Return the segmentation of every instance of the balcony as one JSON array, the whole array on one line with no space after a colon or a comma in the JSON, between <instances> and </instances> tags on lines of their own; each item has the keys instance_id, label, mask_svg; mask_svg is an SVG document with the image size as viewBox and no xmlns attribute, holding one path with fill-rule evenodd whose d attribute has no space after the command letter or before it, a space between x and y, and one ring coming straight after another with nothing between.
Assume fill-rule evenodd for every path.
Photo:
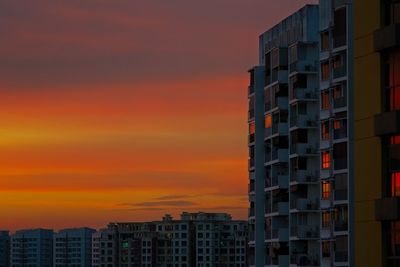
<instances>
[{"instance_id":1,"label":"balcony","mask_svg":"<svg viewBox=\"0 0 400 267\"><path fill-rule=\"evenodd\" d=\"M292 170L291 173L290 178L290 182L299 183L316 183L319 181L319 177L317 172L312 172L305 170L296 170L298 171Z\"/></svg>"},{"instance_id":2,"label":"balcony","mask_svg":"<svg viewBox=\"0 0 400 267\"><path fill-rule=\"evenodd\" d=\"M248 137L248 142L249 144L254 142L255 140L255 134L249 134Z\"/></svg>"},{"instance_id":3,"label":"balcony","mask_svg":"<svg viewBox=\"0 0 400 267\"><path fill-rule=\"evenodd\" d=\"M280 149L275 149L272 151L271 160L271 161L288 162L288 149L283 149L284 148Z\"/></svg>"},{"instance_id":4,"label":"balcony","mask_svg":"<svg viewBox=\"0 0 400 267\"><path fill-rule=\"evenodd\" d=\"M287 255L278 255L278 257L272 257L271 260L270 264L276 266L281 267L287 267L289 264L289 256Z\"/></svg>"},{"instance_id":5,"label":"balcony","mask_svg":"<svg viewBox=\"0 0 400 267\"><path fill-rule=\"evenodd\" d=\"M291 94L291 100L297 99L298 100L318 100L318 94L308 89L302 88L294 88L292 93Z\"/></svg>"},{"instance_id":6,"label":"balcony","mask_svg":"<svg viewBox=\"0 0 400 267\"><path fill-rule=\"evenodd\" d=\"M287 242L289 239L289 232L287 228L280 228L278 229L272 229L272 239L277 239L281 242Z\"/></svg>"},{"instance_id":7,"label":"balcony","mask_svg":"<svg viewBox=\"0 0 400 267\"><path fill-rule=\"evenodd\" d=\"M301 61L297 61L292 63L289 65L289 71L290 73L297 72L302 73L317 72L318 70L314 63L312 62Z\"/></svg>"},{"instance_id":8,"label":"balcony","mask_svg":"<svg viewBox=\"0 0 400 267\"><path fill-rule=\"evenodd\" d=\"M248 112L248 118L249 120L254 119L254 113L255 115L254 109L250 109Z\"/></svg>"},{"instance_id":9,"label":"balcony","mask_svg":"<svg viewBox=\"0 0 400 267\"><path fill-rule=\"evenodd\" d=\"M266 184L265 186L266 188L271 187L277 187L285 189L289 188L288 187L288 175L274 175L271 177L267 177L266 180Z\"/></svg>"},{"instance_id":10,"label":"balcony","mask_svg":"<svg viewBox=\"0 0 400 267\"><path fill-rule=\"evenodd\" d=\"M307 266L311 267L316 266L320 266L318 261L319 257L318 255L309 255L306 253L302 254L298 253L293 253L291 257L291 261L290 262L291 266Z\"/></svg>"},{"instance_id":11,"label":"balcony","mask_svg":"<svg viewBox=\"0 0 400 267\"><path fill-rule=\"evenodd\" d=\"M374 32L374 47L375 51L382 51L388 49L389 49L400 46L400 24L392 24L378 30Z\"/></svg>"},{"instance_id":12,"label":"balcony","mask_svg":"<svg viewBox=\"0 0 400 267\"><path fill-rule=\"evenodd\" d=\"M272 208L272 213L278 213L278 215L288 215L289 207L288 202L276 202L278 203L273 203Z\"/></svg>"},{"instance_id":13,"label":"balcony","mask_svg":"<svg viewBox=\"0 0 400 267\"><path fill-rule=\"evenodd\" d=\"M265 240L271 240L272 238L272 229L270 228L268 229L266 229L265 232Z\"/></svg>"},{"instance_id":14,"label":"balcony","mask_svg":"<svg viewBox=\"0 0 400 267\"><path fill-rule=\"evenodd\" d=\"M347 262L348 260L348 252L346 251L336 251L335 254L335 262Z\"/></svg>"},{"instance_id":15,"label":"balcony","mask_svg":"<svg viewBox=\"0 0 400 267\"><path fill-rule=\"evenodd\" d=\"M250 194L255 192L255 183L253 182L251 183L249 183L248 188L248 193Z\"/></svg>"},{"instance_id":16,"label":"balcony","mask_svg":"<svg viewBox=\"0 0 400 267\"><path fill-rule=\"evenodd\" d=\"M248 211L248 217L254 217L255 215L255 208L253 207L254 208L249 208Z\"/></svg>"},{"instance_id":17,"label":"balcony","mask_svg":"<svg viewBox=\"0 0 400 267\"><path fill-rule=\"evenodd\" d=\"M347 158L338 158L334 159L334 170L340 170L347 169Z\"/></svg>"},{"instance_id":18,"label":"balcony","mask_svg":"<svg viewBox=\"0 0 400 267\"><path fill-rule=\"evenodd\" d=\"M254 158L252 158L248 160L248 165L249 169L252 168L254 168L254 164L255 166L254 162Z\"/></svg>"},{"instance_id":19,"label":"balcony","mask_svg":"<svg viewBox=\"0 0 400 267\"><path fill-rule=\"evenodd\" d=\"M400 132L400 111L393 111L389 112L386 112L375 115L374 120L374 131L376 136L392 135L399 134Z\"/></svg>"},{"instance_id":20,"label":"balcony","mask_svg":"<svg viewBox=\"0 0 400 267\"><path fill-rule=\"evenodd\" d=\"M290 147L290 154L305 155L316 155L319 153L319 149L317 145L313 145L307 144L298 143L296 144L292 144Z\"/></svg>"},{"instance_id":21,"label":"balcony","mask_svg":"<svg viewBox=\"0 0 400 267\"><path fill-rule=\"evenodd\" d=\"M343 189L339 190L334 190L334 200L337 201L344 201L348 200L348 191L346 189Z\"/></svg>"},{"instance_id":22,"label":"balcony","mask_svg":"<svg viewBox=\"0 0 400 267\"><path fill-rule=\"evenodd\" d=\"M334 224L334 230L335 232L339 232L348 231L348 222L346 221L335 221Z\"/></svg>"},{"instance_id":23,"label":"balcony","mask_svg":"<svg viewBox=\"0 0 400 267\"><path fill-rule=\"evenodd\" d=\"M338 79L346 76L347 74L347 69L345 65L344 64L343 66L333 69L332 73L333 75L333 79Z\"/></svg>"},{"instance_id":24,"label":"balcony","mask_svg":"<svg viewBox=\"0 0 400 267\"><path fill-rule=\"evenodd\" d=\"M291 210L306 212L319 211L319 202L316 200L312 200L305 198L299 198L295 199L291 199L290 206Z\"/></svg>"},{"instance_id":25,"label":"balcony","mask_svg":"<svg viewBox=\"0 0 400 267\"><path fill-rule=\"evenodd\" d=\"M310 116L306 115L300 115L300 114L296 116L291 115L293 116L290 119L290 127L309 128L318 128L318 125L319 121L318 117L312 118Z\"/></svg>"},{"instance_id":26,"label":"balcony","mask_svg":"<svg viewBox=\"0 0 400 267\"><path fill-rule=\"evenodd\" d=\"M347 97L343 96L344 97L338 97L340 98L333 99L333 105L334 109L343 108L347 106Z\"/></svg>"},{"instance_id":27,"label":"balcony","mask_svg":"<svg viewBox=\"0 0 400 267\"><path fill-rule=\"evenodd\" d=\"M400 198L398 197L393 197L389 198L385 198L379 199L375 201L375 216L376 220L381 221L392 221L399 220L400 218Z\"/></svg>"},{"instance_id":28,"label":"balcony","mask_svg":"<svg viewBox=\"0 0 400 267\"><path fill-rule=\"evenodd\" d=\"M288 98L286 97L276 97L275 100L272 101L271 105L271 109L280 108L278 109L286 110L288 105Z\"/></svg>"},{"instance_id":29,"label":"balcony","mask_svg":"<svg viewBox=\"0 0 400 267\"><path fill-rule=\"evenodd\" d=\"M346 45L346 36L344 35L339 35L337 36L333 36L333 48L338 48Z\"/></svg>"},{"instance_id":30,"label":"balcony","mask_svg":"<svg viewBox=\"0 0 400 267\"><path fill-rule=\"evenodd\" d=\"M281 135L288 135L288 124L286 123L281 123L277 122L272 124L272 135L278 134Z\"/></svg>"},{"instance_id":31,"label":"balcony","mask_svg":"<svg viewBox=\"0 0 400 267\"><path fill-rule=\"evenodd\" d=\"M295 226L291 227L291 231L290 235L292 238L301 239L318 239L319 237L319 230L318 226L300 225L299 226Z\"/></svg>"},{"instance_id":32,"label":"balcony","mask_svg":"<svg viewBox=\"0 0 400 267\"><path fill-rule=\"evenodd\" d=\"M347 138L347 129L343 128L339 129L334 129L334 139L337 139L335 140L340 139Z\"/></svg>"}]
</instances>

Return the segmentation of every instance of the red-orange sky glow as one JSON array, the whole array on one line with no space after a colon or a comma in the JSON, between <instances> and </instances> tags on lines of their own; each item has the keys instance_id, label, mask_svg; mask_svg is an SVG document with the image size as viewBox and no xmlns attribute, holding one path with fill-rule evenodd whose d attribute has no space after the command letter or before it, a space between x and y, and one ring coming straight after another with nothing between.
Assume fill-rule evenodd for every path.
<instances>
[{"instance_id":1,"label":"red-orange sky glow","mask_svg":"<svg viewBox=\"0 0 400 267\"><path fill-rule=\"evenodd\" d=\"M14 230L21 228L46 227L55 229L78 226L102 227L111 221L155 220L167 212L177 216L183 211L229 212L237 219L246 219L248 202L247 197L247 69L257 64L258 35L266 29L307 3L316 1L294 0L218 0L187 1L181 0L162 1L94 0L44 0L30 1L14 0L0 2L0 229Z\"/></svg>"}]
</instances>

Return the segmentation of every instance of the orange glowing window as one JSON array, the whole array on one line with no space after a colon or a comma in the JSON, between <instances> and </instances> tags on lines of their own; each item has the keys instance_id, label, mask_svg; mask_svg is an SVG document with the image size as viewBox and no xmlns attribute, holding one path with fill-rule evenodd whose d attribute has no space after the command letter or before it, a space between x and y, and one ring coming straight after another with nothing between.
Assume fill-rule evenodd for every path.
<instances>
[{"instance_id":1,"label":"orange glowing window","mask_svg":"<svg viewBox=\"0 0 400 267\"><path fill-rule=\"evenodd\" d=\"M342 124L341 120L335 120L334 123L333 127L335 131L336 130L341 129L342 128Z\"/></svg>"},{"instance_id":2,"label":"orange glowing window","mask_svg":"<svg viewBox=\"0 0 400 267\"><path fill-rule=\"evenodd\" d=\"M390 105L389 110L400 110L400 52L395 52L390 54L388 64L388 74L387 72L388 77L389 99Z\"/></svg>"},{"instance_id":3,"label":"orange glowing window","mask_svg":"<svg viewBox=\"0 0 400 267\"><path fill-rule=\"evenodd\" d=\"M272 119L271 114L267 114L265 117L265 128L271 128L272 124Z\"/></svg>"},{"instance_id":4,"label":"orange glowing window","mask_svg":"<svg viewBox=\"0 0 400 267\"><path fill-rule=\"evenodd\" d=\"M328 140L330 136L329 121L330 120L326 120L321 122L321 136L322 140Z\"/></svg>"},{"instance_id":5,"label":"orange glowing window","mask_svg":"<svg viewBox=\"0 0 400 267\"><path fill-rule=\"evenodd\" d=\"M394 197L400 196L400 172L394 172L396 173L392 173L391 184L391 195Z\"/></svg>"},{"instance_id":6,"label":"orange glowing window","mask_svg":"<svg viewBox=\"0 0 400 267\"><path fill-rule=\"evenodd\" d=\"M322 199L329 199L331 194L331 186L330 182L324 181L322 183Z\"/></svg>"},{"instance_id":7,"label":"orange glowing window","mask_svg":"<svg viewBox=\"0 0 400 267\"><path fill-rule=\"evenodd\" d=\"M255 122L254 121L250 123L249 126L249 133L250 135L255 133Z\"/></svg>"},{"instance_id":8,"label":"orange glowing window","mask_svg":"<svg viewBox=\"0 0 400 267\"><path fill-rule=\"evenodd\" d=\"M330 155L329 151L324 151L321 153L322 163L322 167L323 169L327 169L330 168Z\"/></svg>"},{"instance_id":9,"label":"orange glowing window","mask_svg":"<svg viewBox=\"0 0 400 267\"><path fill-rule=\"evenodd\" d=\"M322 214L322 226L323 228L327 228L330 227L331 218L330 213L329 211L323 211Z\"/></svg>"},{"instance_id":10,"label":"orange glowing window","mask_svg":"<svg viewBox=\"0 0 400 267\"><path fill-rule=\"evenodd\" d=\"M329 90L325 90L321 92L321 108L322 110L326 110L330 108L330 107Z\"/></svg>"},{"instance_id":11,"label":"orange glowing window","mask_svg":"<svg viewBox=\"0 0 400 267\"><path fill-rule=\"evenodd\" d=\"M326 61L322 63L321 64L321 80L328 80L330 76L329 73L329 63L330 62Z\"/></svg>"}]
</instances>

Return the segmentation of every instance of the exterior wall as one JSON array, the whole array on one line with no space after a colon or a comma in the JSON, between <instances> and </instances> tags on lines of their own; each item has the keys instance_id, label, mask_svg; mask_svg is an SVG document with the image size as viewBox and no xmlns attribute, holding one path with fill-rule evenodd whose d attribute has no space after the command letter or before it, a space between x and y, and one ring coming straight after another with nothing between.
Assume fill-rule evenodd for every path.
<instances>
[{"instance_id":1,"label":"exterior wall","mask_svg":"<svg viewBox=\"0 0 400 267\"><path fill-rule=\"evenodd\" d=\"M381 79L380 70L381 66L379 53L374 52L373 41L373 34L380 26L381 21L380 14L380 0L369 1L367 6L363 0L354 0L354 39L355 44L354 77L354 120L355 130L354 134L355 168L355 227L355 266L382 266L382 245L381 226L379 222L375 220L375 200L381 198L382 186L381 153L381 146L379 137L374 136L374 115L381 112Z\"/></svg>"},{"instance_id":2,"label":"exterior wall","mask_svg":"<svg viewBox=\"0 0 400 267\"><path fill-rule=\"evenodd\" d=\"M16 232L11 238L11 266L14 267L26 266L45 267L49 267L53 266L53 257L52 253L53 237L53 230L37 229L31 230L21 230Z\"/></svg>"},{"instance_id":3,"label":"exterior wall","mask_svg":"<svg viewBox=\"0 0 400 267\"><path fill-rule=\"evenodd\" d=\"M92 235L95 231L94 229L86 228L78 228L76 229L68 229L60 230L58 233L54 234L53 241L53 249L54 267L61 267L65 266L76 267L90 267L92 264Z\"/></svg>"},{"instance_id":4,"label":"exterior wall","mask_svg":"<svg viewBox=\"0 0 400 267\"><path fill-rule=\"evenodd\" d=\"M10 239L9 232L7 231L0 231L0 267L8 267L9 265L10 243Z\"/></svg>"}]
</instances>

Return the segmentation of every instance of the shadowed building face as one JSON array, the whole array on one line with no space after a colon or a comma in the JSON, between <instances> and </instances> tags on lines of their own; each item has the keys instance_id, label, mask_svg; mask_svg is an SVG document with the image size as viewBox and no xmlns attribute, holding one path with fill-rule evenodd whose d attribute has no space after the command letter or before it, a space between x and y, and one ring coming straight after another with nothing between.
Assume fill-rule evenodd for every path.
<instances>
[{"instance_id":1,"label":"shadowed building face","mask_svg":"<svg viewBox=\"0 0 400 267\"><path fill-rule=\"evenodd\" d=\"M58 228L85 224L99 226L114 220L136 220L156 218L166 211L178 214L181 210L225 211L243 219L246 215L246 104L243 99L247 82L245 71L256 56L257 43L252 41L262 29L283 18L309 1L253 1L250 5L241 1L202 1L197 3L181 1L134 3L130 1L40 1L29 3L14 1L0 3L0 33L3 39L0 45L0 178L1 202L0 228L15 228L40 226Z\"/></svg>"}]
</instances>

